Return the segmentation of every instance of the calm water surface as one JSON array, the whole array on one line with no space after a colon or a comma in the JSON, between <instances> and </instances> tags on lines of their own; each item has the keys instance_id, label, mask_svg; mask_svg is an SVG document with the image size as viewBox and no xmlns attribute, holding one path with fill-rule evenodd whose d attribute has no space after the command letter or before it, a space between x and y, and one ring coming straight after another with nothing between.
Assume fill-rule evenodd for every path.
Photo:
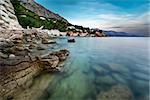
<instances>
[{"instance_id":1,"label":"calm water surface","mask_svg":"<svg viewBox=\"0 0 150 100\"><path fill-rule=\"evenodd\" d=\"M41 84L37 86L40 88L39 91L43 90L45 93L40 96L40 100L96 100L98 94L103 91L107 91L113 86L119 84L127 86L132 92L134 96L134 100L149 100L148 93L149 95L149 67L150 67L148 55L149 55L149 49L148 44L150 43L148 38L137 38L133 37L129 38L123 37L114 37L110 38L76 38L76 43L67 43L67 39L58 39L58 46L54 49L60 49L65 48L70 51L70 55L65 64L63 71L59 73L55 73L51 75L47 75L40 77L40 82L38 77L35 83L37 84ZM42 89L43 84L45 86Z\"/></svg>"}]
</instances>

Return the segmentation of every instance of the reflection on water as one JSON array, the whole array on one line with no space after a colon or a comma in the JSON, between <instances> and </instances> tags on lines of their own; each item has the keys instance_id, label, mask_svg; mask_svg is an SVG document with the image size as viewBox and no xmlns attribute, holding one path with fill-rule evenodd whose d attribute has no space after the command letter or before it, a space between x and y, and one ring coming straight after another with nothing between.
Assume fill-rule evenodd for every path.
<instances>
[{"instance_id":1,"label":"reflection on water","mask_svg":"<svg viewBox=\"0 0 150 100\"><path fill-rule=\"evenodd\" d=\"M116 37L118 38L76 38L76 43L67 43L67 39L58 39L59 43L57 49L67 48L70 52L70 56L66 62L65 66L63 71L59 73L49 74L43 75L38 77L34 80L34 84L28 89L28 93L23 92L21 95L22 96L26 94L31 94L31 91L36 91L34 95L35 96L32 100L36 98L40 100L149 100L148 96L149 92L149 65L150 67L148 56L148 38L122 38Z\"/></svg>"}]
</instances>

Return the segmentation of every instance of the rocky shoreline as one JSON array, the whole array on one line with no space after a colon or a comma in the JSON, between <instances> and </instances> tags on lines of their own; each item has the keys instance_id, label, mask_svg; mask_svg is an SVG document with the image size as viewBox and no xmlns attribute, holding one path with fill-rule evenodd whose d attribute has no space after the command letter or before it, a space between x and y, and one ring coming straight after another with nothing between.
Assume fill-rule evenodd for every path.
<instances>
[{"instance_id":1,"label":"rocky shoreline","mask_svg":"<svg viewBox=\"0 0 150 100\"><path fill-rule=\"evenodd\" d=\"M40 28L35 28L29 29L31 28L24 29L19 23L17 18L15 14L15 10L10 0L0 0L1 5L0 6L0 13L0 43L0 100L12 100L17 93L21 90L26 88L26 87L31 85L31 80L32 82L33 78L42 73L53 72L60 71L63 67L63 63L67 58L69 55L69 51L67 50L61 50L55 51L50 49L52 48L49 47L54 47L53 44L57 45L55 40L45 31Z\"/></svg>"},{"instance_id":2,"label":"rocky shoreline","mask_svg":"<svg viewBox=\"0 0 150 100\"><path fill-rule=\"evenodd\" d=\"M6 30L0 33L6 33L3 35L7 35L9 36L8 37L3 36L3 37L0 41L0 96L2 100L12 99L15 94L15 92L22 88L25 88L27 83L34 78L34 77L43 72L53 72L60 71L63 65L63 63L67 58L69 55L69 51L67 50L52 51L46 50L49 48L45 48L49 45L56 43L56 41L52 39L45 33L40 33L35 30L29 29L28 30L24 29L25 30ZM44 55L40 55L39 51L44 51L45 53ZM33 55L33 53L35 54L37 55ZM11 34L13 35L9 35L8 35L9 34Z\"/></svg>"}]
</instances>

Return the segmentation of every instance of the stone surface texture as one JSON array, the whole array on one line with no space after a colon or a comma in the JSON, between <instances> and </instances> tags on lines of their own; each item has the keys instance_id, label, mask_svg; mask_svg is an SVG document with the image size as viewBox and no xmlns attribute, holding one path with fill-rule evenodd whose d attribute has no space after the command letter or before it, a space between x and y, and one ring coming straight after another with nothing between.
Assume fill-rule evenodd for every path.
<instances>
[{"instance_id":1,"label":"stone surface texture","mask_svg":"<svg viewBox=\"0 0 150 100\"><path fill-rule=\"evenodd\" d=\"M21 28L20 24L19 24L16 16L15 15L14 8L10 1L11 0L0 0L0 30L5 29L11 29L9 30L16 29L14 30L18 29L22 29Z\"/></svg>"}]
</instances>

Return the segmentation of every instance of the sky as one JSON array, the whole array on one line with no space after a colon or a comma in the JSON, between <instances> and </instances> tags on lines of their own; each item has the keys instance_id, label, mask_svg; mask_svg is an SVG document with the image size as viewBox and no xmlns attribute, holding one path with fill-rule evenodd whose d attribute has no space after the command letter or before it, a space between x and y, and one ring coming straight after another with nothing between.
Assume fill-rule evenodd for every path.
<instances>
[{"instance_id":1,"label":"sky","mask_svg":"<svg viewBox=\"0 0 150 100\"><path fill-rule=\"evenodd\" d=\"M144 34L148 34L149 20L148 18L149 14L149 4L150 4L149 0L34 0L45 7L50 10L62 16L66 19L71 23L73 24L80 25L85 26L83 27L97 28L104 30L110 30L127 32L134 33Z\"/></svg>"}]
</instances>

